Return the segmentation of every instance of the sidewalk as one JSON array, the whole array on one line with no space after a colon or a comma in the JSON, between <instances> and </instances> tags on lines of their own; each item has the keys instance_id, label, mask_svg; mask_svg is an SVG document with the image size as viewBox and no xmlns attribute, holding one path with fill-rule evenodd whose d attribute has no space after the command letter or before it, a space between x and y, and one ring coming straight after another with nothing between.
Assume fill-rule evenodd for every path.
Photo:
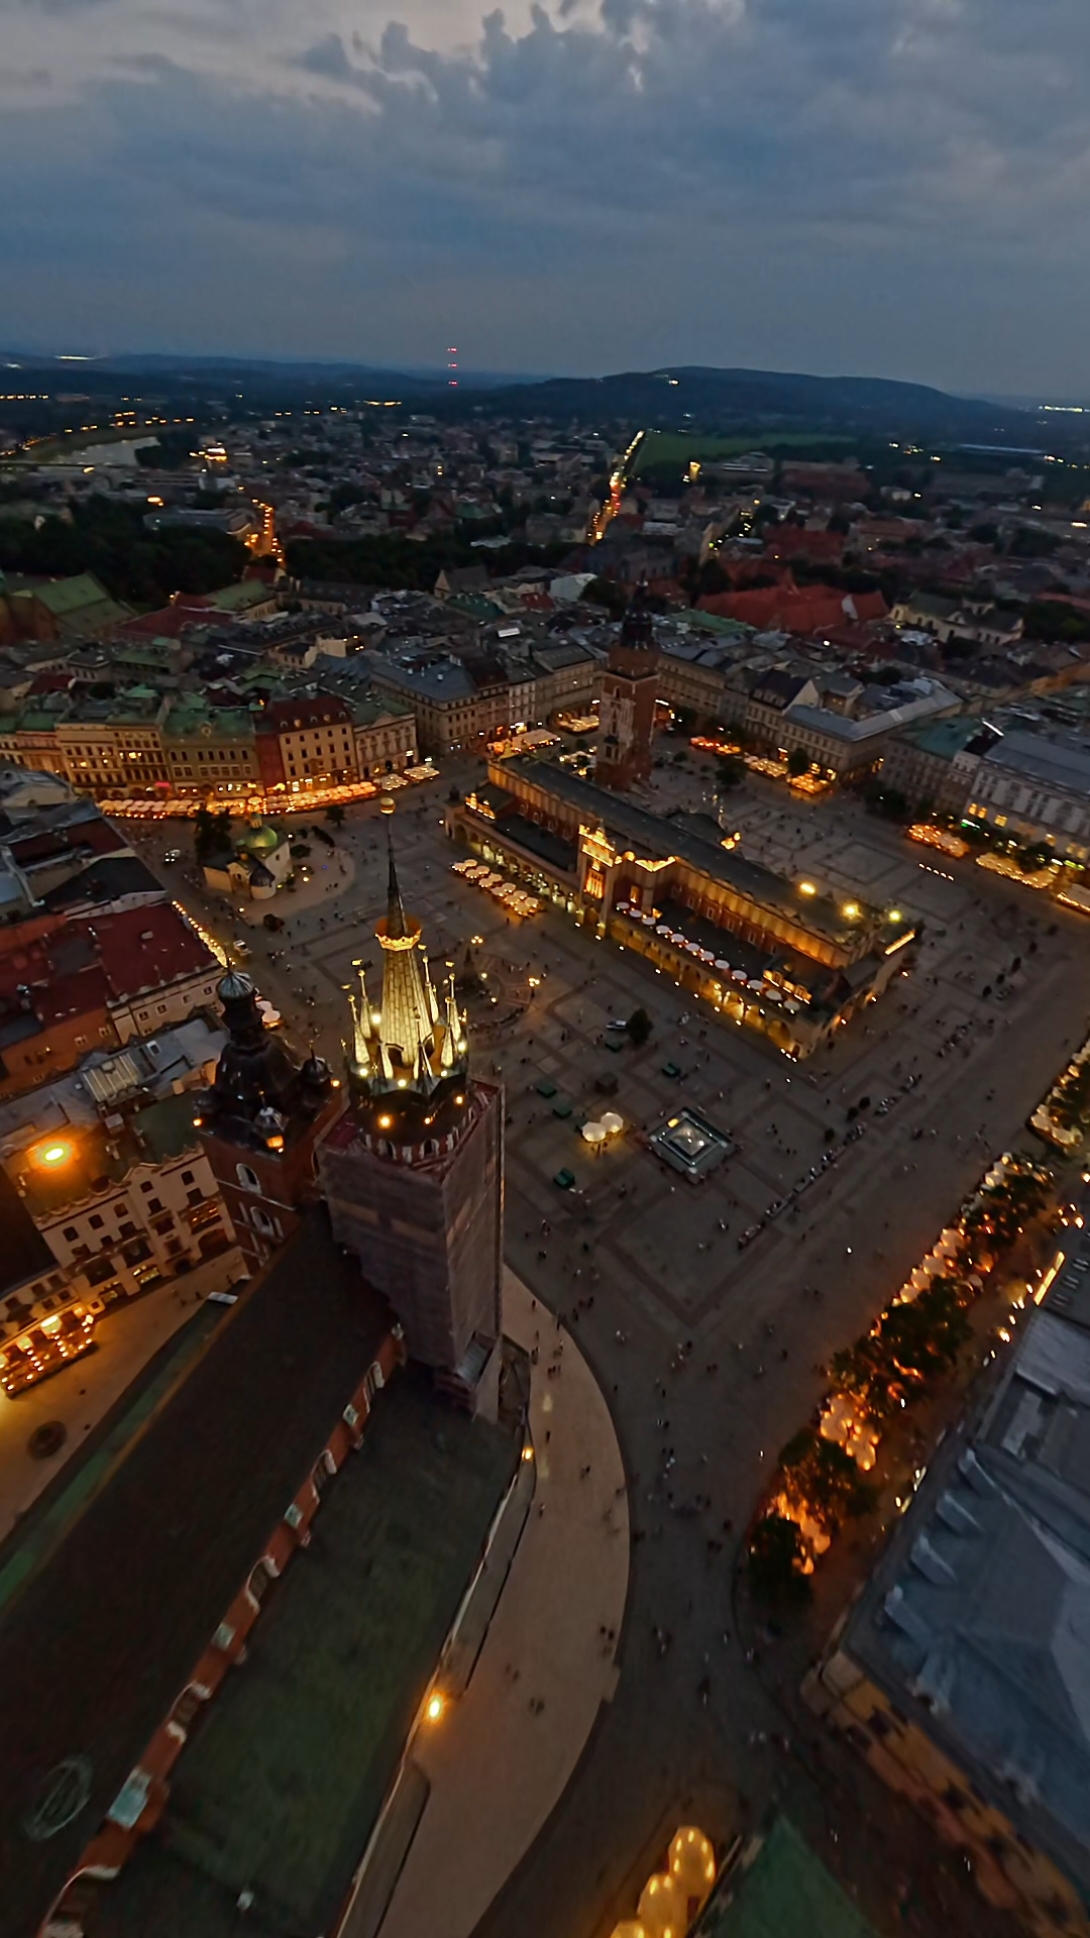
<instances>
[{"instance_id":1,"label":"sidewalk","mask_svg":"<svg viewBox=\"0 0 1090 1938\"><path fill-rule=\"evenodd\" d=\"M590 1369L572 1340L510 1271L505 1271L505 1331L528 1350L540 1330L541 1357L531 1379L531 1427L538 1464L535 1500L469 1686L436 1726L422 1728L411 1753L430 1785L430 1794L380 1931L383 1938L467 1938L539 1833L570 1779L603 1702L611 1699L617 1680L615 1654L626 1601L629 1563L628 1506L621 1458L608 1408ZM563 1368L558 1378L547 1377L553 1363ZM550 1355L562 1341L562 1357L554 1363ZM602 1628L615 1631L612 1643L603 1640Z\"/></svg>"},{"instance_id":2,"label":"sidewalk","mask_svg":"<svg viewBox=\"0 0 1090 1938\"><path fill-rule=\"evenodd\" d=\"M4 1535L45 1489L153 1357L190 1318L209 1291L219 1288L241 1269L240 1255L234 1249L137 1299L107 1312L98 1323L95 1350L12 1400L0 1395L0 1538ZM36 1427L52 1420L64 1423L68 1439L55 1457L35 1461L26 1450L29 1437Z\"/></svg>"}]
</instances>

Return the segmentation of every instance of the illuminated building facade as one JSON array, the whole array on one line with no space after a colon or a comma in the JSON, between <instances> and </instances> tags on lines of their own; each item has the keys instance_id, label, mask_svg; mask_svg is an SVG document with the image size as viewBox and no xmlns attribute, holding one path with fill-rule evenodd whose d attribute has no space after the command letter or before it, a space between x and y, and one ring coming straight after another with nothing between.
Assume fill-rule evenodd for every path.
<instances>
[{"instance_id":1,"label":"illuminated building facade","mask_svg":"<svg viewBox=\"0 0 1090 1938\"><path fill-rule=\"evenodd\" d=\"M387 912L376 931L384 962L380 1002L373 1009L362 976L352 1003L353 1039L349 1056L350 1107L318 1145L318 1170L335 1237L357 1255L370 1284L387 1298L404 1330L409 1356L432 1370L438 1384L472 1410L492 1416L496 1407L502 1325L503 1118L500 1091L469 1076L466 1035L451 972L442 1002L433 987L418 922L404 910L391 847Z\"/></svg>"},{"instance_id":2,"label":"illuminated building facade","mask_svg":"<svg viewBox=\"0 0 1090 1938\"><path fill-rule=\"evenodd\" d=\"M626 792L636 783L645 783L650 775L657 686L657 664L652 613L649 606L646 581L641 581L635 590L622 622L620 638L611 650L608 664L601 681L595 777L599 785L618 792Z\"/></svg>"},{"instance_id":3,"label":"illuminated building facade","mask_svg":"<svg viewBox=\"0 0 1090 1938\"><path fill-rule=\"evenodd\" d=\"M716 842L701 824L664 819L585 780L561 765L515 757L490 763L487 783L447 809L447 833L505 868L602 936L646 956L656 970L713 1004L726 1018L758 1028L787 1054L804 1057L828 1039L863 1003L878 997L907 962L920 927L901 911L834 897L809 881L788 879L735 853L733 839Z\"/></svg>"}]
</instances>

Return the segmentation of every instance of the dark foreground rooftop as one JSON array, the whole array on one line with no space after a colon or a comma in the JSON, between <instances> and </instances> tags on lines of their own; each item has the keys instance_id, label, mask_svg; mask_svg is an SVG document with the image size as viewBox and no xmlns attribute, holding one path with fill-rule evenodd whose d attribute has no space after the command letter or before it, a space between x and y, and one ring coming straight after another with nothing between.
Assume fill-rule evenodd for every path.
<instances>
[{"instance_id":1,"label":"dark foreground rooftop","mask_svg":"<svg viewBox=\"0 0 1090 1938\"><path fill-rule=\"evenodd\" d=\"M697 1927L699 1938L875 1938L874 1931L787 1819L780 1817L747 1865L744 1858L734 1869Z\"/></svg>"},{"instance_id":2,"label":"dark foreground rooftop","mask_svg":"<svg viewBox=\"0 0 1090 1938\"><path fill-rule=\"evenodd\" d=\"M119 1881L100 1896L87 1931L96 1938L226 1938L239 1930L237 1899L245 1888L255 1893L244 1927L251 1938L288 1938L330 1930L399 1762L409 1730L518 1458L518 1435L442 1407L423 1373L407 1367L379 1395L361 1447L330 1484L314 1524L312 1543L274 1587L252 1634L246 1663L232 1672L174 1768L168 1811L158 1828L143 1840Z\"/></svg>"},{"instance_id":3,"label":"dark foreground rooftop","mask_svg":"<svg viewBox=\"0 0 1090 1938\"><path fill-rule=\"evenodd\" d=\"M132 1444L68 1533L0 1616L0 1876L4 1932L31 1938L135 1763L171 1706L370 1365L390 1323L386 1308L334 1248L322 1213L314 1211L265 1276L238 1305L174 1394ZM89 1799L70 1824L43 1843L29 1837L24 1826L48 1774L73 1756L89 1764ZM18 1530L0 1553L7 1560L19 1544Z\"/></svg>"}]
</instances>

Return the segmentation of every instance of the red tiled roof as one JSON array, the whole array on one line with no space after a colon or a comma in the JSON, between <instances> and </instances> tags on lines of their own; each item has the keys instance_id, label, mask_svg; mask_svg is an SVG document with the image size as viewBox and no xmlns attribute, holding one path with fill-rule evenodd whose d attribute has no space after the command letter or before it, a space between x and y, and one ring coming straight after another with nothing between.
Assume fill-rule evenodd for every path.
<instances>
[{"instance_id":1,"label":"red tiled roof","mask_svg":"<svg viewBox=\"0 0 1090 1938\"><path fill-rule=\"evenodd\" d=\"M43 1027L109 1007L110 995L107 979L101 967L93 966L73 973L51 976L45 987L33 991L34 1009Z\"/></svg>"},{"instance_id":2,"label":"red tiled roof","mask_svg":"<svg viewBox=\"0 0 1090 1938\"><path fill-rule=\"evenodd\" d=\"M209 622L211 615L211 601L203 595L187 595L167 607L128 620L117 629L122 635L176 638L190 625Z\"/></svg>"},{"instance_id":3,"label":"red tiled roof","mask_svg":"<svg viewBox=\"0 0 1090 1938\"><path fill-rule=\"evenodd\" d=\"M10 835L6 842L19 866L29 866L35 862L63 856L68 851L81 852L85 851L99 856L116 854L128 845L127 839L101 817L21 836L17 833Z\"/></svg>"},{"instance_id":4,"label":"red tiled roof","mask_svg":"<svg viewBox=\"0 0 1090 1938\"><path fill-rule=\"evenodd\" d=\"M215 972L215 958L172 905L160 904L85 919L71 924L73 930L89 937L105 976L114 1002L202 973Z\"/></svg>"},{"instance_id":5,"label":"red tiled roof","mask_svg":"<svg viewBox=\"0 0 1090 1938\"><path fill-rule=\"evenodd\" d=\"M846 542L843 535L834 531L785 526L770 533L764 545L765 557L775 560L788 560L802 557L823 562L841 560Z\"/></svg>"},{"instance_id":6,"label":"red tiled roof","mask_svg":"<svg viewBox=\"0 0 1090 1938\"><path fill-rule=\"evenodd\" d=\"M796 634L821 632L848 619L870 620L885 617L887 608L881 593L846 593L837 588L815 586L802 588L785 585L731 593L706 596L699 601L700 609L725 617L734 618L761 629L780 629Z\"/></svg>"},{"instance_id":7,"label":"red tiled roof","mask_svg":"<svg viewBox=\"0 0 1090 1938\"><path fill-rule=\"evenodd\" d=\"M38 674L32 681L28 690L30 696L48 692L67 691L73 682L72 672L58 670Z\"/></svg>"},{"instance_id":8,"label":"red tiled roof","mask_svg":"<svg viewBox=\"0 0 1090 1938\"><path fill-rule=\"evenodd\" d=\"M351 723L351 711L346 702L336 696L326 695L321 698L273 701L265 710L259 722L259 730L267 732L288 732L298 729L310 729L323 725Z\"/></svg>"}]
</instances>

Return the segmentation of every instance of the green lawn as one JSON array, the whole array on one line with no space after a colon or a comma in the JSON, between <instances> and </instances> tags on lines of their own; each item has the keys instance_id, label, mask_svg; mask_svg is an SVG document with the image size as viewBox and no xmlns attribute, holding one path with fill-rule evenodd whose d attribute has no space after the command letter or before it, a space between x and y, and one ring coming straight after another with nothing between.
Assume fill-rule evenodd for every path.
<instances>
[{"instance_id":1,"label":"green lawn","mask_svg":"<svg viewBox=\"0 0 1090 1938\"><path fill-rule=\"evenodd\" d=\"M682 467L693 459L703 462L736 455L757 449L770 453L780 449L800 450L815 446L850 445L857 440L833 437L826 433L775 433L768 435L756 431L746 436L722 436L668 432L650 430L645 433L634 457L629 475L631 480L646 470L673 465Z\"/></svg>"}]
</instances>

